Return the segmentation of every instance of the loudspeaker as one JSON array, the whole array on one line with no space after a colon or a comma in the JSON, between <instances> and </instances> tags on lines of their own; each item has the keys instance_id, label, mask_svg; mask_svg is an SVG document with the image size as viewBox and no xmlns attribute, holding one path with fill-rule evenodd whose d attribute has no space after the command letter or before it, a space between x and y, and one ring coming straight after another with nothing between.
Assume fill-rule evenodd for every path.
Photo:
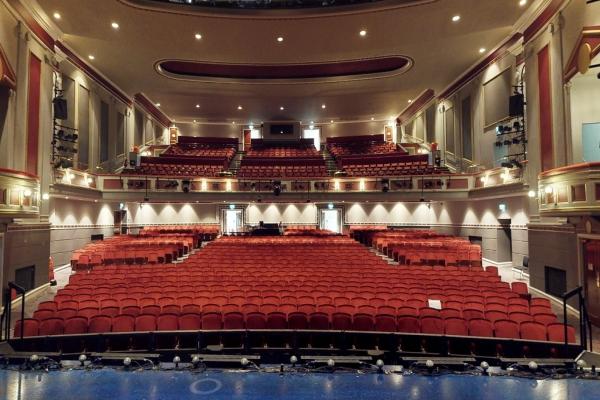
<instances>
[{"instance_id":1,"label":"loudspeaker","mask_svg":"<svg viewBox=\"0 0 600 400\"><path fill-rule=\"evenodd\" d=\"M191 184L190 180L182 180L182 191L185 193L189 193Z\"/></svg>"},{"instance_id":2,"label":"loudspeaker","mask_svg":"<svg viewBox=\"0 0 600 400\"><path fill-rule=\"evenodd\" d=\"M68 119L67 100L61 97L57 97L53 99L54 107L54 118L57 119L63 120Z\"/></svg>"},{"instance_id":3,"label":"loudspeaker","mask_svg":"<svg viewBox=\"0 0 600 400\"><path fill-rule=\"evenodd\" d=\"M516 117L523 116L524 114L524 106L525 104L524 99L524 95L522 94L518 94L510 96L509 101L509 115L512 117Z\"/></svg>"}]
</instances>

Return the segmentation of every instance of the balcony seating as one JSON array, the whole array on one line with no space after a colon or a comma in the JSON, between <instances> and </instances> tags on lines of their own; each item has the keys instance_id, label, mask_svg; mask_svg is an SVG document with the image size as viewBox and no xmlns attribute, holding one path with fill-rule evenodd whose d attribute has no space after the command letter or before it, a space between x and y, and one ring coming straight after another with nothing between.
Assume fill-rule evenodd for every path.
<instances>
[{"instance_id":1,"label":"balcony seating","mask_svg":"<svg viewBox=\"0 0 600 400\"><path fill-rule=\"evenodd\" d=\"M179 136L178 143L170 146L159 156L165 156L209 158L224 160L228 162L235 156L238 144L237 139L212 137L195 137Z\"/></svg>"},{"instance_id":2,"label":"balcony seating","mask_svg":"<svg viewBox=\"0 0 600 400\"><path fill-rule=\"evenodd\" d=\"M457 268L426 265L402 265L394 268L355 241L343 236L289 236L285 237L223 237L208 244L200 251L192 253L175 268L162 264L141 264L137 266L110 264L71 276L68 284L50 301L41 303L33 318L17 322L14 336L27 336L112 332L154 331L158 330L283 329L349 330L415 333L560 341L564 336L564 327L549 310L547 302L522 297L501 280L495 269L467 266ZM441 311L428 306L429 300L439 300L442 305ZM575 331L568 326L568 340L574 343ZM428 231L413 231L416 237L428 236ZM542 314L545 322L534 319Z\"/></svg>"},{"instance_id":3,"label":"balcony seating","mask_svg":"<svg viewBox=\"0 0 600 400\"><path fill-rule=\"evenodd\" d=\"M141 157L140 166L134 169L124 169L122 173L132 175L142 175L183 177L217 177L222 172L228 169L229 162L226 158L191 157L187 156L162 156L160 157Z\"/></svg>"},{"instance_id":4,"label":"balcony seating","mask_svg":"<svg viewBox=\"0 0 600 400\"><path fill-rule=\"evenodd\" d=\"M255 179L284 178L318 178L327 177L328 174L324 159L321 157L314 158L293 158L289 159L281 158L243 158L241 166L237 174L238 178Z\"/></svg>"},{"instance_id":5,"label":"balcony seating","mask_svg":"<svg viewBox=\"0 0 600 400\"><path fill-rule=\"evenodd\" d=\"M344 156L363 155L386 154L392 153L407 154L402 148L393 143L385 142L383 133L380 135L367 135L357 136L331 137L327 138L327 149L334 158L338 159Z\"/></svg>"}]
</instances>

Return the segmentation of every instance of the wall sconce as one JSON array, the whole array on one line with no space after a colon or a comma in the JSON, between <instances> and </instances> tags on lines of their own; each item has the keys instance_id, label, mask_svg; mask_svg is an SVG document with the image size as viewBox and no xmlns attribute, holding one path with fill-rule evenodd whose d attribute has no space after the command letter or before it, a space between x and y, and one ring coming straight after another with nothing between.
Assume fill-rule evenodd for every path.
<instances>
[{"instance_id":1,"label":"wall sconce","mask_svg":"<svg viewBox=\"0 0 600 400\"><path fill-rule=\"evenodd\" d=\"M42 200L49 200L50 196L49 193L43 193L42 196Z\"/></svg>"},{"instance_id":2,"label":"wall sconce","mask_svg":"<svg viewBox=\"0 0 600 400\"><path fill-rule=\"evenodd\" d=\"M340 189L340 181L336 179L335 181L334 179L334 190L339 191Z\"/></svg>"},{"instance_id":3,"label":"wall sconce","mask_svg":"<svg viewBox=\"0 0 600 400\"><path fill-rule=\"evenodd\" d=\"M201 182L201 190L203 191L207 191L208 189L208 184L206 180L207 179L203 179Z\"/></svg>"},{"instance_id":4,"label":"wall sconce","mask_svg":"<svg viewBox=\"0 0 600 400\"><path fill-rule=\"evenodd\" d=\"M231 192L232 190L232 184L231 180L227 180L226 183L226 190L227 192Z\"/></svg>"},{"instance_id":5,"label":"wall sconce","mask_svg":"<svg viewBox=\"0 0 600 400\"><path fill-rule=\"evenodd\" d=\"M29 189L24 189L23 191L23 195L26 197L31 197L32 193L33 192Z\"/></svg>"},{"instance_id":6,"label":"wall sconce","mask_svg":"<svg viewBox=\"0 0 600 400\"><path fill-rule=\"evenodd\" d=\"M535 192L537 191L531 190L528 193L528 197L533 198L535 198L537 193Z\"/></svg>"},{"instance_id":7,"label":"wall sconce","mask_svg":"<svg viewBox=\"0 0 600 400\"><path fill-rule=\"evenodd\" d=\"M553 192L554 191L552 186L551 185L544 187L544 192L547 194L552 194Z\"/></svg>"},{"instance_id":8,"label":"wall sconce","mask_svg":"<svg viewBox=\"0 0 600 400\"><path fill-rule=\"evenodd\" d=\"M359 182L359 190L361 191L365 191L366 189L366 183L364 179L361 179Z\"/></svg>"}]
</instances>

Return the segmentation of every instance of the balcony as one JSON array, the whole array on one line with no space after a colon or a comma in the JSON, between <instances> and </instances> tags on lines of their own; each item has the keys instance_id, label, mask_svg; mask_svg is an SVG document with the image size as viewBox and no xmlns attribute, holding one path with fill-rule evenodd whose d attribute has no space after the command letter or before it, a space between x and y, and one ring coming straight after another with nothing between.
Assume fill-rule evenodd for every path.
<instances>
[{"instance_id":1,"label":"balcony","mask_svg":"<svg viewBox=\"0 0 600 400\"><path fill-rule=\"evenodd\" d=\"M277 197L283 201L331 201L335 200L358 201L419 201L464 200L471 198L495 196L513 196L517 193L525 195L523 180L523 170L515 168L511 169L499 168L470 174L422 175L387 177L383 178L365 177L331 177L315 179L287 178L275 179L240 179L226 176L217 178L152 176L118 174L94 174L72 170L56 170L52 194L59 195L118 201L142 201L146 198L156 201L204 201L208 202L223 201L255 201L257 198L276 201L273 197L276 181L282 191Z\"/></svg>"},{"instance_id":2,"label":"balcony","mask_svg":"<svg viewBox=\"0 0 600 400\"><path fill-rule=\"evenodd\" d=\"M590 215L600 213L600 162L582 163L558 168L540 173L538 183L539 191L537 195L539 203L540 214L546 216Z\"/></svg>"},{"instance_id":3,"label":"balcony","mask_svg":"<svg viewBox=\"0 0 600 400\"><path fill-rule=\"evenodd\" d=\"M24 172L0 168L0 217L21 218L34 217L39 215L40 199L40 185L38 177Z\"/></svg>"}]
</instances>

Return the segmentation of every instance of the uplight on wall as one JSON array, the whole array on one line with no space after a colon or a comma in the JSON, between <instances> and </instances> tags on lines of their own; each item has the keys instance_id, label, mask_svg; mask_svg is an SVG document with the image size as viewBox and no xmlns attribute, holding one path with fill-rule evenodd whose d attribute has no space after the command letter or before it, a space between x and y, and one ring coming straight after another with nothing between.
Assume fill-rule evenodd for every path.
<instances>
[{"instance_id":1,"label":"uplight on wall","mask_svg":"<svg viewBox=\"0 0 600 400\"><path fill-rule=\"evenodd\" d=\"M334 204L332 203L328 203L328 206L327 206L329 210L332 210L334 208Z\"/></svg>"},{"instance_id":2,"label":"uplight on wall","mask_svg":"<svg viewBox=\"0 0 600 400\"><path fill-rule=\"evenodd\" d=\"M29 189L24 189L23 191L23 195L26 197L31 197L32 193L33 192Z\"/></svg>"},{"instance_id":3,"label":"uplight on wall","mask_svg":"<svg viewBox=\"0 0 600 400\"><path fill-rule=\"evenodd\" d=\"M359 182L359 190L361 191L365 191L366 189L366 183L364 179L361 179Z\"/></svg>"},{"instance_id":4,"label":"uplight on wall","mask_svg":"<svg viewBox=\"0 0 600 400\"><path fill-rule=\"evenodd\" d=\"M507 207L506 203L499 203L498 208L498 209L503 213L507 211Z\"/></svg>"},{"instance_id":5,"label":"uplight on wall","mask_svg":"<svg viewBox=\"0 0 600 400\"><path fill-rule=\"evenodd\" d=\"M231 192L232 190L232 184L231 180L227 180L226 183L226 190L227 192Z\"/></svg>"},{"instance_id":6,"label":"uplight on wall","mask_svg":"<svg viewBox=\"0 0 600 400\"><path fill-rule=\"evenodd\" d=\"M334 189L337 191L341 190L340 189L340 181L338 180L334 180Z\"/></svg>"},{"instance_id":7,"label":"uplight on wall","mask_svg":"<svg viewBox=\"0 0 600 400\"><path fill-rule=\"evenodd\" d=\"M50 196L49 193L43 193L42 196L42 200L49 200Z\"/></svg>"},{"instance_id":8,"label":"uplight on wall","mask_svg":"<svg viewBox=\"0 0 600 400\"><path fill-rule=\"evenodd\" d=\"M544 188L544 192L547 194L552 194L554 190L553 191L553 187L549 185Z\"/></svg>"},{"instance_id":9,"label":"uplight on wall","mask_svg":"<svg viewBox=\"0 0 600 400\"><path fill-rule=\"evenodd\" d=\"M480 182L484 185L486 185L488 181L488 176L486 175L487 176L483 176L480 178Z\"/></svg>"},{"instance_id":10,"label":"uplight on wall","mask_svg":"<svg viewBox=\"0 0 600 400\"><path fill-rule=\"evenodd\" d=\"M203 179L201 182L201 190L203 191L207 191L208 189L208 184L206 180L207 179Z\"/></svg>"}]
</instances>

